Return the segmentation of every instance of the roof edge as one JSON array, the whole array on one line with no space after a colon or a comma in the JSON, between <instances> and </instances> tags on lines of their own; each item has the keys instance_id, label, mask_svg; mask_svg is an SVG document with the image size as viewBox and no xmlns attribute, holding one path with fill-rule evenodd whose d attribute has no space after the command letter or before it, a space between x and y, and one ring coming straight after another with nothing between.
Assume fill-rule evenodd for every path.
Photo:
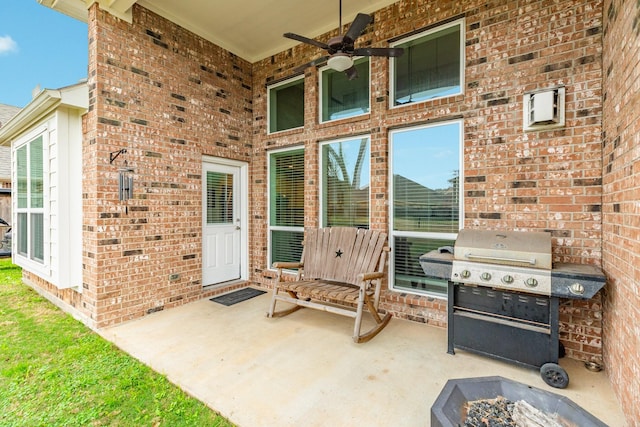
<instances>
[{"instance_id":1,"label":"roof edge","mask_svg":"<svg viewBox=\"0 0 640 427\"><path fill-rule=\"evenodd\" d=\"M100 8L129 23L132 23L132 7L138 0L37 0L39 4L64 14L80 21L88 23L88 10L94 3L98 3Z\"/></svg>"},{"instance_id":2,"label":"roof edge","mask_svg":"<svg viewBox=\"0 0 640 427\"><path fill-rule=\"evenodd\" d=\"M88 19L87 4L82 0L37 0L39 4L83 22L87 23Z\"/></svg>"},{"instance_id":3,"label":"roof edge","mask_svg":"<svg viewBox=\"0 0 640 427\"><path fill-rule=\"evenodd\" d=\"M5 145L14 137L30 125L55 109L62 106L85 111L88 110L89 101L88 88L86 82L80 83L55 90L51 89L44 89L28 104L0 129L0 145Z\"/></svg>"}]
</instances>

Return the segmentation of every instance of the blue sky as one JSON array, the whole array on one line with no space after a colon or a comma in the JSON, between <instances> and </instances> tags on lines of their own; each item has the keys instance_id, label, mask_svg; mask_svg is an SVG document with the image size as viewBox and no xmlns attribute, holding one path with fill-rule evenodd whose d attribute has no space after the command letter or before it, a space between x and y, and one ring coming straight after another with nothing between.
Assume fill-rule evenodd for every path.
<instances>
[{"instance_id":1,"label":"blue sky","mask_svg":"<svg viewBox=\"0 0 640 427\"><path fill-rule=\"evenodd\" d=\"M23 107L31 101L32 91L38 84L43 89L55 89L74 84L87 77L87 24L41 5L35 0L0 0L0 103L19 107Z\"/></svg>"}]
</instances>

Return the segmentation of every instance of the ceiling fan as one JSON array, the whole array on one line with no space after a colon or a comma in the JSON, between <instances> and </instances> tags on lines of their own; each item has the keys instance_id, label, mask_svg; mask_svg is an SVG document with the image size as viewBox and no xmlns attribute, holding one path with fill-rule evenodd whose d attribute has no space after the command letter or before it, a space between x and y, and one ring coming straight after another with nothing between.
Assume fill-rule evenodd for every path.
<instances>
[{"instance_id":1,"label":"ceiling fan","mask_svg":"<svg viewBox=\"0 0 640 427\"><path fill-rule=\"evenodd\" d=\"M404 48L373 48L369 47L361 48L355 48L355 41L360 36L363 31L373 20L370 15L359 13L354 20L345 34L342 34L342 0L339 1L339 21L340 35L333 37L326 43L325 43L292 33L286 33L282 36L318 47L327 51L328 55L322 57L295 68L296 73L302 71L308 67L321 64L326 61L328 66L333 69L340 72L344 71L348 79L353 81L357 76L357 71L354 65L353 56L366 56L399 57L404 53Z\"/></svg>"}]
</instances>

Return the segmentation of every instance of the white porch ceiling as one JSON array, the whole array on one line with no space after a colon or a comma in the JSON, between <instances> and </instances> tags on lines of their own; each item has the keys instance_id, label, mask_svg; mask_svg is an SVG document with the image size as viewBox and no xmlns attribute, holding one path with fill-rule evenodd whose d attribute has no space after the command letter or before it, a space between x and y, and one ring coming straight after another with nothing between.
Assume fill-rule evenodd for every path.
<instances>
[{"instance_id":1,"label":"white porch ceiling","mask_svg":"<svg viewBox=\"0 0 640 427\"><path fill-rule=\"evenodd\" d=\"M298 42L281 37L284 32L291 32L312 38L339 27L339 0L37 0L42 4L80 20L87 21L87 8L97 1L102 8L123 19L131 20L131 7L135 2L250 62L255 62L296 45ZM359 12L371 13L398 0L342 0L342 25L350 23Z\"/></svg>"}]
</instances>

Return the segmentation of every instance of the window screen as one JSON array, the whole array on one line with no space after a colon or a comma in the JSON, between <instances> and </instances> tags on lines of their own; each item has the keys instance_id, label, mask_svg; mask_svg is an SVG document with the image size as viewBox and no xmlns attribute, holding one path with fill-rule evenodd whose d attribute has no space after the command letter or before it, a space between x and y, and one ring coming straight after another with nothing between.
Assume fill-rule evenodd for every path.
<instances>
[{"instance_id":1,"label":"window screen","mask_svg":"<svg viewBox=\"0 0 640 427\"><path fill-rule=\"evenodd\" d=\"M425 127L413 130L400 131L393 134L393 178L393 229L412 232L457 233L459 226L459 210L460 204L459 185L460 151L460 125L456 123L447 125Z\"/></svg>"},{"instance_id":2,"label":"window screen","mask_svg":"<svg viewBox=\"0 0 640 427\"><path fill-rule=\"evenodd\" d=\"M394 247L392 253L394 260L394 265L395 289L404 289L433 294L447 295L447 280L434 279L426 277L419 261L421 255L444 246L452 246L456 240L438 239L431 239L412 237L396 236L394 239Z\"/></svg>"},{"instance_id":3,"label":"window screen","mask_svg":"<svg viewBox=\"0 0 640 427\"><path fill-rule=\"evenodd\" d=\"M269 166L269 199L270 245L270 262L280 261L287 262L296 262L301 259L304 221L304 149L299 149L270 153Z\"/></svg>"},{"instance_id":4,"label":"window screen","mask_svg":"<svg viewBox=\"0 0 640 427\"><path fill-rule=\"evenodd\" d=\"M369 228L370 158L369 137L326 143L321 146L322 166L322 220L323 226L353 226L363 228Z\"/></svg>"},{"instance_id":5,"label":"window screen","mask_svg":"<svg viewBox=\"0 0 640 427\"><path fill-rule=\"evenodd\" d=\"M404 48L405 52L402 56L392 59L393 76L392 89L393 105L395 106L461 93L463 65L461 44L462 22L441 29L429 32L405 42L394 44L394 47Z\"/></svg>"},{"instance_id":6,"label":"window screen","mask_svg":"<svg viewBox=\"0 0 640 427\"><path fill-rule=\"evenodd\" d=\"M304 78L299 78L269 88L268 92L269 100L269 132L276 132L300 127L304 126Z\"/></svg>"},{"instance_id":7,"label":"window screen","mask_svg":"<svg viewBox=\"0 0 640 427\"><path fill-rule=\"evenodd\" d=\"M358 72L358 78L349 81L344 72L339 72L329 68L325 68L321 73L321 89L322 93L321 102L321 121L323 122L351 117L364 114L369 112L370 105L369 100L370 96L369 85L369 58L362 58L353 62Z\"/></svg>"},{"instance_id":8,"label":"window screen","mask_svg":"<svg viewBox=\"0 0 640 427\"><path fill-rule=\"evenodd\" d=\"M393 273L392 285L394 289L411 290L421 293L437 295L446 295L446 281L430 279L426 278L419 262L420 255L443 246L454 245L455 235L459 229L461 208L460 185L460 174L462 135L462 122L456 122L399 130L391 133L391 153L392 161L391 174L392 190L391 211L392 221L391 238L393 246Z\"/></svg>"},{"instance_id":9,"label":"window screen","mask_svg":"<svg viewBox=\"0 0 640 427\"><path fill-rule=\"evenodd\" d=\"M229 224L233 223L233 174L217 172L207 171L206 176L206 224Z\"/></svg>"},{"instance_id":10,"label":"window screen","mask_svg":"<svg viewBox=\"0 0 640 427\"><path fill-rule=\"evenodd\" d=\"M17 253L36 261L44 262L44 156L43 137L39 136L15 150L17 187L16 194L17 225L16 229Z\"/></svg>"}]
</instances>

